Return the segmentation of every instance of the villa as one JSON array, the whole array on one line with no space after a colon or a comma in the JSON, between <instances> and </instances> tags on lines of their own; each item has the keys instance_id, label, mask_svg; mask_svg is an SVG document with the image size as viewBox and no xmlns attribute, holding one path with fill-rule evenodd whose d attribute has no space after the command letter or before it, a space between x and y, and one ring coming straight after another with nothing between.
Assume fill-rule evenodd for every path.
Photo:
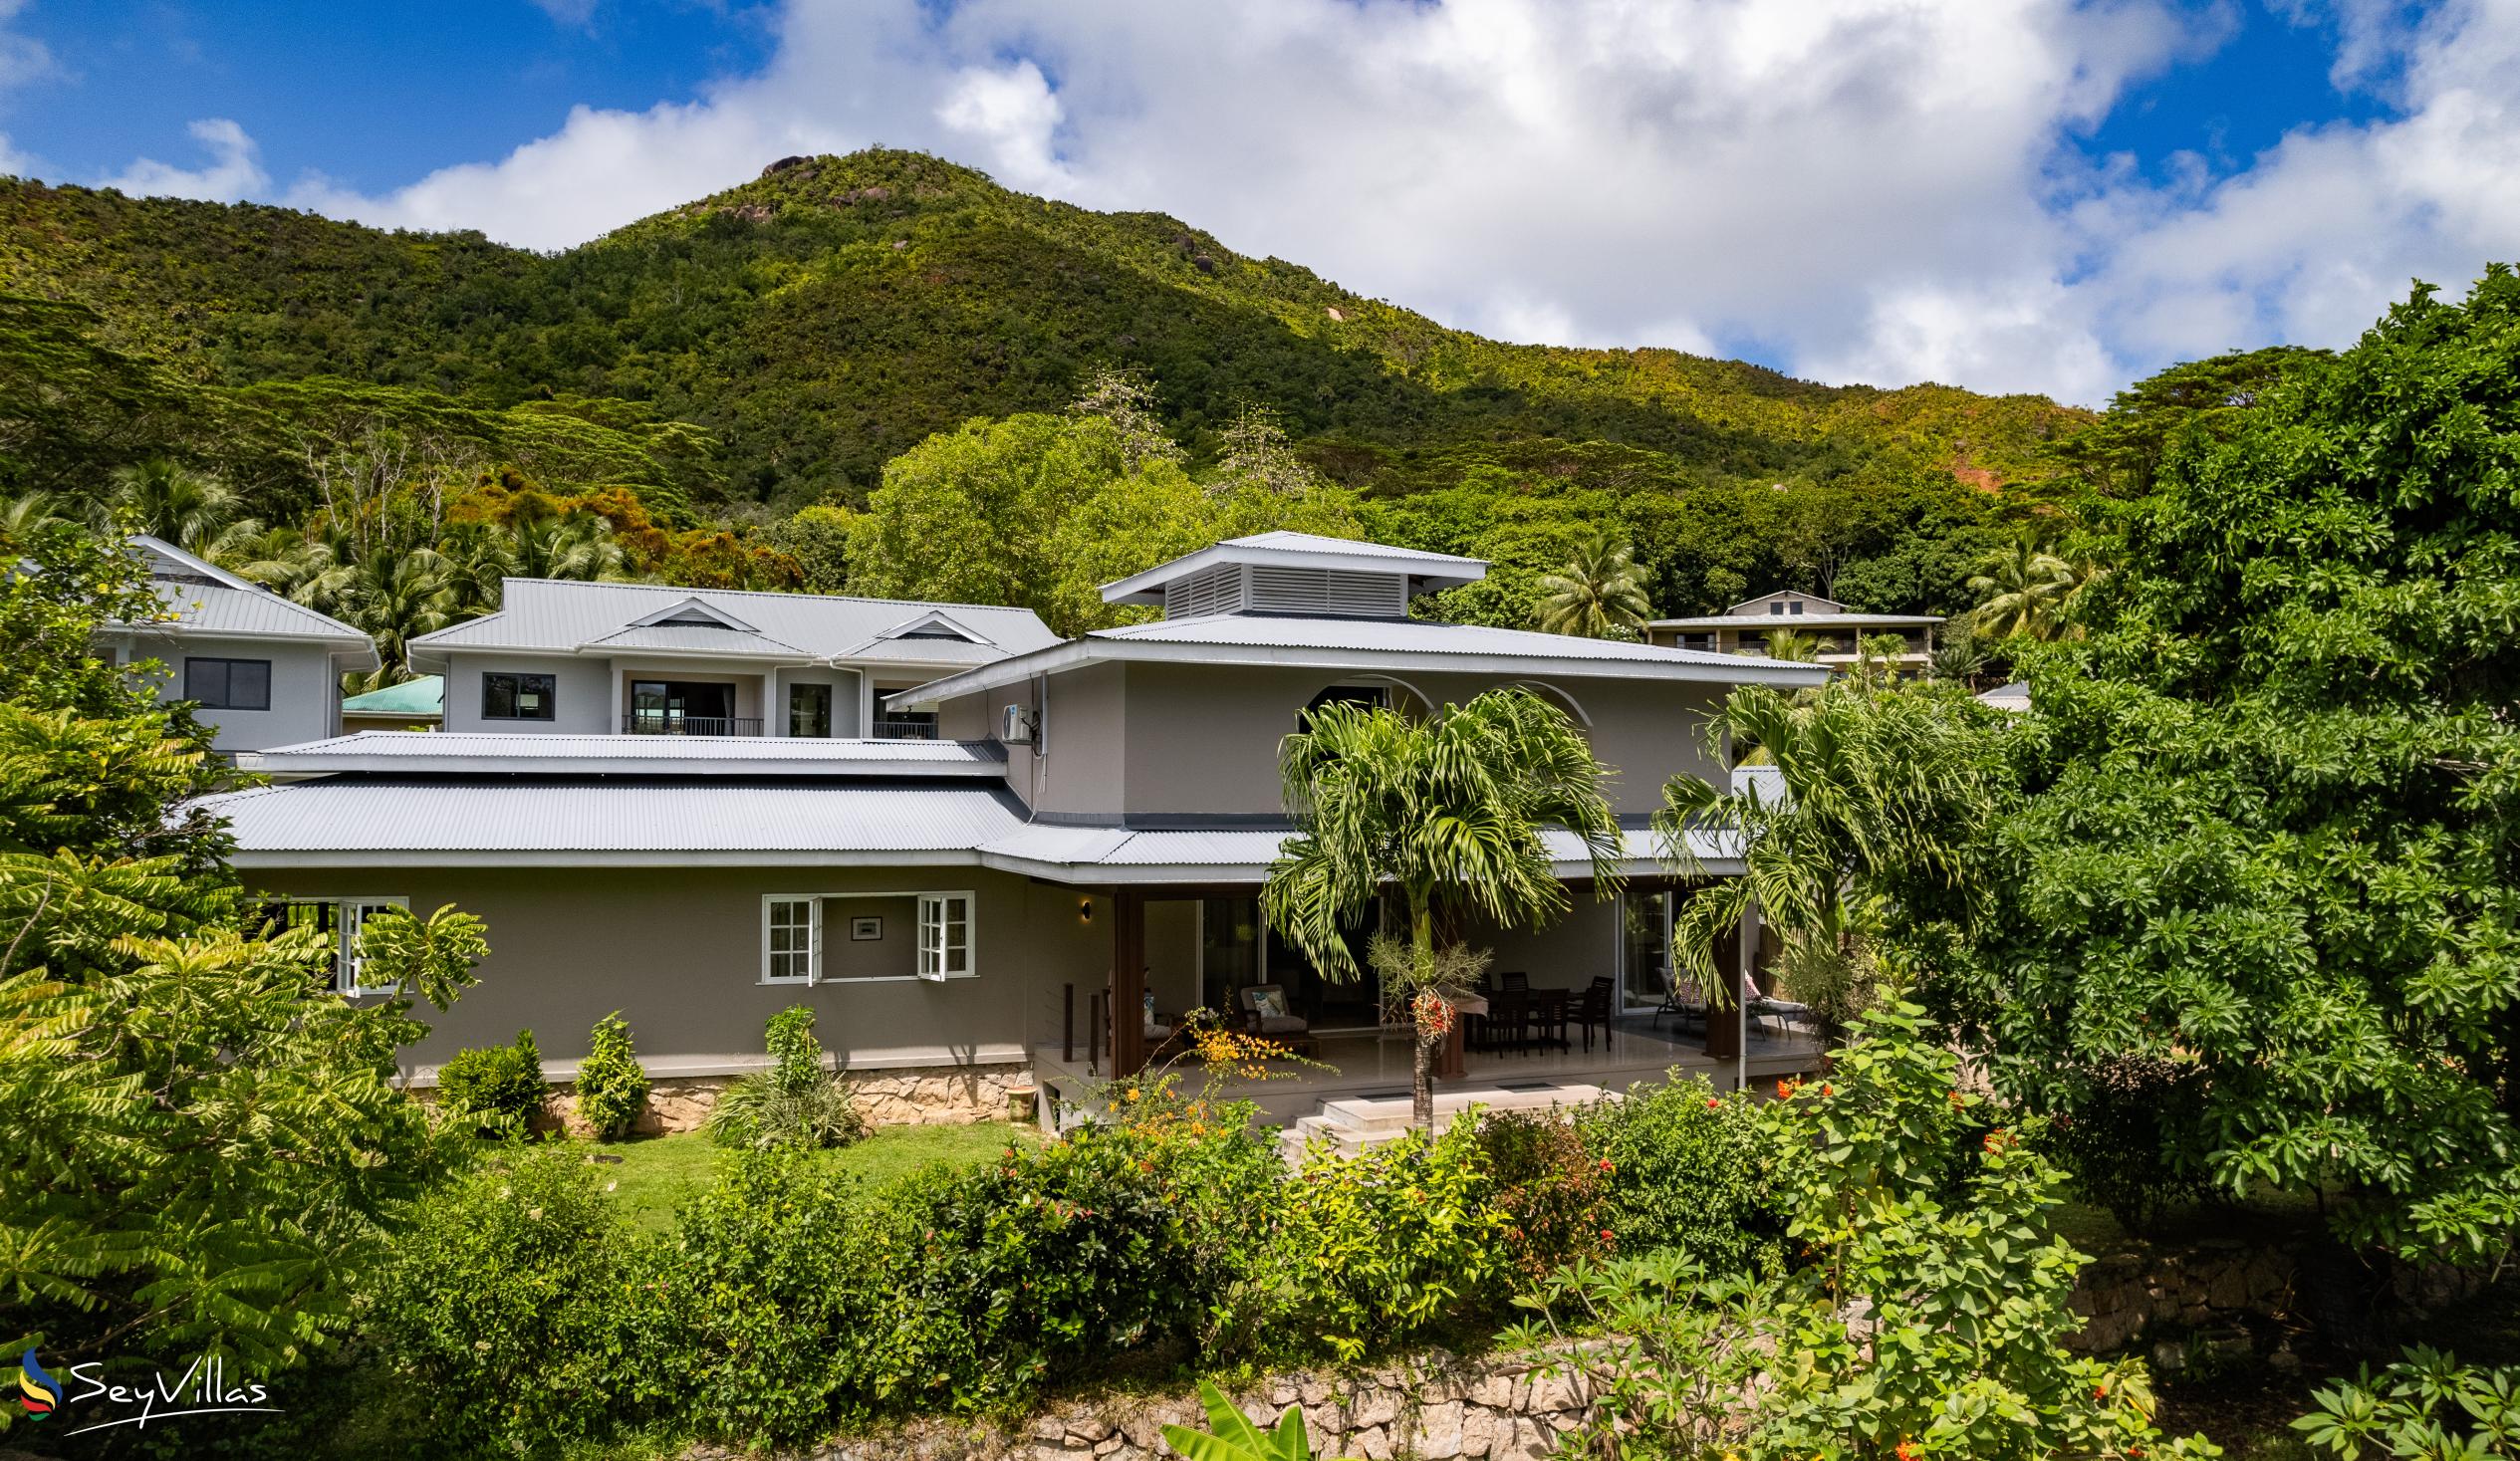
<instances>
[{"instance_id":1,"label":"villa","mask_svg":"<svg viewBox=\"0 0 2520 1461\"><path fill-rule=\"evenodd\" d=\"M192 702L197 719L212 730L217 751L232 754L338 736L343 729L341 678L345 673L376 670L380 658L367 633L153 537L136 534L129 541L147 568L150 589L170 616L165 621L112 625L101 637L99 652L115 664L156 661L165 668L150 681L161 702Z\"/></svg>"},{"instance_id":2,"label":"villa","mask_svg":"<svg viewBox=\"0 0 2520 1461\"><path fill-rule=\"evenodd\" d=\"M1410 619L1414 597L1483 577L1478 561L1281 532L1222 543L1105 588L1107 602L1158 609L1159 617L1063 641L1019 609L511 579L501 612L412 641L413 663L443 676L444 729L316 738L238 758L273 783L208 799L233 828L236 867L281 918L336 932L340 986L354 990L356 931L378 908L457 905L486 919L492 947L477 984L406 1058L420 1084L454 1051L534 1030L553 1079L569 1079L594 1022L619 1009L661 1096L696 1105L733 1075L761 1068L764 1020L802 1002L856 1083L880 1083L912 1119L1002 1114L1017 1092L1074 1102L1099 1079L1139 1070L1188 1009L1238 1010L1268 987L1327 1067L1256 1093L1281 1120L1336 1098L1405 1091L1407 1040L1386 1037L1371 985L1327 981L1264 924L1256 896L1289 826L1280 803L1278 742L1330 700L1423 712L1500 685L1522 686L1565 709L1616 773L1606 789L1628 835L1625 893L1599 900L1578 847L1560 848L1575 907L1551 928L1463 928L1532 989L1581 997L1606 980L1614 1018L1596 1051L1569 1038L1474 1054L1455 1083L1520 1091L1653 1079L1676 1063L1740 1082L1808 1065L1810 1047L1722 1017L1683 1037L1671 1010L1669 916L1691 887L1664 867L1646 823L1671 775L1721 776L1694 727L1737 684L1814 685L1826 668L1718 652ZM1738 870L1711 842L1697 849L1710 876Z\"/></svg>"},{"instance_id":3,"label":"villa","mask_svg":"<svg viewBox=\"0 0 2520 1461\"><path fill-rule=\"evenodd\" d=\"M1899 674L1922 675L1930 659L1941 616L1869 613L1850 609L1841 603L1798 591L1785 591L1745 601L1719 614L1650 620L1645 626L1648 642L1710 652L1764 655L1770 633L1787 629L1819 642L1816 662L1842 672L1853 667L1863 655L1861 641L1895 635L1901 643L1898 652L1888 659Z\"/></svg>"}]
</instances>

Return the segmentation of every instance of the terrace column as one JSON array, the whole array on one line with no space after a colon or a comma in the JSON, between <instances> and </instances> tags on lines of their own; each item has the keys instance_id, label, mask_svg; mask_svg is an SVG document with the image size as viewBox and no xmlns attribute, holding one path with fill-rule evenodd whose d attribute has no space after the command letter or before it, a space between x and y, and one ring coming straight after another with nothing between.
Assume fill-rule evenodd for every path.
<instances>
[{"instance_id":1,"label":"terrace column","mask_svg":"<svg viewBox=\"0 0 2520 1461\"><path fill-rule=\"evenodd\" d=\"M1110 994L1113 1070L1116 1077L1134 1076L1145 1066L1143 999L1145 988L1145 901L1143 892L1123 886L1114 892L1113 942L1114 948Z\"/></svg>"},{"instance_id":2,"label":"terrace column","mask_svg":"<svg viewBox=\"0 0 2520 1461\"><path fill-rule=\"evenodd\" d=\"M1709 1057L1722 1062L1736 1062L1742 1053L1740 1002L1743 992L1742 969L1745 945L1744 927L1737 925L1716 938L1713 960L1722 982L1723 999L1707 1001L1705 1052Z\"/></svg>"}]
</instances>

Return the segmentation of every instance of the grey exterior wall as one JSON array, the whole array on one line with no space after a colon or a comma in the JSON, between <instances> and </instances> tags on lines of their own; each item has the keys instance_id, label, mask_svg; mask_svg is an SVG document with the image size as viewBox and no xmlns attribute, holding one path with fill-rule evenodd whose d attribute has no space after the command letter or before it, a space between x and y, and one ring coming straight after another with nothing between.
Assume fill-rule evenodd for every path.
<instances>
[{"instance_id":1,"label":"grey exterior wall","mask_svg":"<svg viewBox=\"0 0 2520 1461\"><path fill-rule=\"evenodd\" d=\"M157 659L166 666L166 674L151 682L161 703L183 700L185 658L204 657L266 660L271 664L270 710L200 709L195 718L216 731L214 745L221 752L251 751L320 740L340 733L341 683L328 649L320 644L249 638L223 638L192 634L145 633L108 637L125 659Z\"/></svg>"},{"instance_id":2,"label":"grey exterior wall","mask_svg":"<svg viewBox=\"0 0 2520 1461\"><path fill-rule=\"evenodd\" d=\"M443 728L450 732L471 732L603 734L616 728L609 662L569 657L451 653L447 656ZM555 716L551 721L485 720L482 716L482 676L488 672L549 673L555 677Z\"/></svg>"},{"instance_id":3,"label":"grey exterior wall","mask_svg":"<svg viewBox=\"0 0 2520 1461\"><path fill-rule=\"evenodd\" d=\"M458 1049L506 1042L532 1028L548 1066L583 1058L593 1022L620 1009L651 1074L698 1074L755 1068L762 1062L764 1021L794 1003L818 1010L817 1037L857 1069L1010 1061L1060 1039L1062 984L1076 983L1081 1045L1087 996L1110 972L1113 918L1109 898L1095 897L1092 919L1080 916L1081 892L980 868L885 869L717 868L304 870L255 873L255 887L282 897L404 896L418 915L450 902L485 919L492 952L478 970L479 983L442 1016L421 1009L433 1032L405 1054L408 1067L427 1072ZM887 938L908 938L911 909L905 897L859 904L862 898L921 890L970 890L975 896L974 978L943 981L831 979L816 986L762 984L762 897L771 892L828 895L825 952L853 958L844 917L854 905L885 916ZM1161 927L1169 961L1196 954L1183 921L1149 919L1150 963Z\"/></svg>"},{"instance_id":4,"label":"grey exterior wall","mask_svg":"<svg viewBox=\"0 0 2520 1461\"><path fill-rule=\"evenodd\" d=\"M832 737L853 738L865 734L861 721L861 677L857 671L829 668L781 669L778 674L776 691L764 712L766 733L775 736L788 735L788 687L799 684L822 684L832 689Z\"/></svg>"},{"instance_id":5,"label":"grey exterior wall","mask_svg":"<svg viewBox=\"0 0 2520 1461\"><path fill-rule=\"evenodd\" d=\"M1009 783L1039 814L1083 820L1203 817L1270 818L1283 812L1277 768L1278 746L1310 698L1335 684L1376 683L1373 678L1297 668L1106 663L1050 677L1047 758L1023 747L1009 747ZM1715 776L1720 769L1705 752L1700 729L1718 699L1719 686L1683 682L1565 678L1533 682L1546 699L1577 708L1597 755L1617 772L1608 789L1615 810L1633 818L1658 808L1662 784L1676 773ZM944 719L948 734L985 734L1001 703L1031 701L1025 686L948 702ZM1467 674L1411 674L1405 686L1436 704L1463 702L1500 681Z\"/></svg>"}]
</instances>

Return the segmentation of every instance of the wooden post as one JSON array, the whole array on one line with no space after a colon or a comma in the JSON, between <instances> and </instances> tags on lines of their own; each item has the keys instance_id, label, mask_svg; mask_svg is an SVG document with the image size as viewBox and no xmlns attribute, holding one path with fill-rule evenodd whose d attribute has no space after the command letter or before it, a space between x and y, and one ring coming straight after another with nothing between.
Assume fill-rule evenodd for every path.
<instances>
[{"instance_id":1,"label":"wooden post","mask_svg":"<svg viewBox=\"0 0 2520 1461\"><path fill-rule=\"evenodd\" d=\"M1074 1057L1075 989L1074 983L1063 984L1063 1062L1072 1064Z\"/></svg>"},{"instance_id":2,"label":"wooden post","mask_svg":"<svg viewBox=\"0 0 2520 1461\"><path fill-rule=\"evenodd\" d=\"M1111 1006L1114 1077L1124 1078L1137 1074L1145 1065L1143 994L1145 990L1145 917L1143 892L1123 887L1114 894L1114 955Z\"/></svg>"},{"instance_id":3,"label":"wooden post","mask_svg":"<svg viewBox=\"0 0 2520 1461\"><path fill-rule=\"evenodd\" d=\"M1451 1026L1438 1048L1434 1075L1441 1080L1460 1080L1466 1076L1464 1025L1467 1017L1456 1012Z\"/></svg>"}]
</instances>

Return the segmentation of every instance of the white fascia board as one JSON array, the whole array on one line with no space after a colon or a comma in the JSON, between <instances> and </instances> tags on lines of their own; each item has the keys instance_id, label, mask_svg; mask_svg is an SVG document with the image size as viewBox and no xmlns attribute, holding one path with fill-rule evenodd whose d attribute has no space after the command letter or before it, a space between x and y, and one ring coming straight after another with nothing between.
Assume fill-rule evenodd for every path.
<instances>
[{"instance_id":1,"label":"white fascia board","mask_svg":"<svg viewBox=\"0 0 2520 1461\"><path fill-rule=\"evenodd\" d=\"M647 614L632 619L608 633L617 633L629 628L653 626L667 619L677 617L686 609L692 609L721 627L740 632L761 632L758 628L694 595L687 596Z\"/></svg>"},{"instance_id":2,"label":"white fascia board","mask_svg":"<svg viewBox=\"0 0 2520 1461\"><path fill-rule=\"evenodd\" d=\"M159 636L175 639L226 639L364 647L370 656L377 654L373 639L355 631L338 632L215 628L205 627L180 617L138 622L106 619L100 626L100 632L122 634L136 638Z\"/></svg>"},{"instance_id":3,"label":"white fascia board","mask_svg":"<svg viewBox=\"0 0 2520 1461\"><path fill-rule=\"evenodd\" d=\"M1265 881L1269 864L1131 864L1069 863L958 850L910 852L733 851L697 852L651 851L470 852L360 850L311 852L240 851L229 857L230 864L243 869L561 867L664 867L687 866L798 867L981 867L1081 886L1157 886L1187 883L1259 883ZM1624 858L1620 869L1626 876L1660 876L1667 870L1653 858ZM1736 875L1743 870L1738 858L1701 858L1701 870L1712 875ZM1564 879L1590 876L1590 863L1578 860L1553 863L1553 870Z\"/></svg>"},{"instance_id":4,"label":"white fascia board","mask_svg":"<svg viewBox=\"0 0 2520 1461\"><path fill-rule=\"evenodd\" d=\"M1850 611L1814 614L1711 615L1648 620L1646 629L1667 629L1781 627L1856 627L1869 624L1887 626L1925 626L1945 622L1944 616L1935 615L1869 614Z\"/></svg>"},{"instance_id":5,"label":"white fascia board","mask_svg":"<svg viewBox=\"0 0 2520 1461\"><path fill-rule=\"evenodd\" d=\"M1663 680L1697 683L1765 683L1791 687L1820 684L1829 672L1822 666L1727 655L1709 662L1511 655L1419 649L1379 651L1368 648L1329 649L1318 646L1261 646L1086 638L962 673L884 697L888 707L926 707L966 694L985 692L1101 660L1315 668L1335 671L1424 669L1525 678L1559 677Z\"/></svg>"}]
</instances>

